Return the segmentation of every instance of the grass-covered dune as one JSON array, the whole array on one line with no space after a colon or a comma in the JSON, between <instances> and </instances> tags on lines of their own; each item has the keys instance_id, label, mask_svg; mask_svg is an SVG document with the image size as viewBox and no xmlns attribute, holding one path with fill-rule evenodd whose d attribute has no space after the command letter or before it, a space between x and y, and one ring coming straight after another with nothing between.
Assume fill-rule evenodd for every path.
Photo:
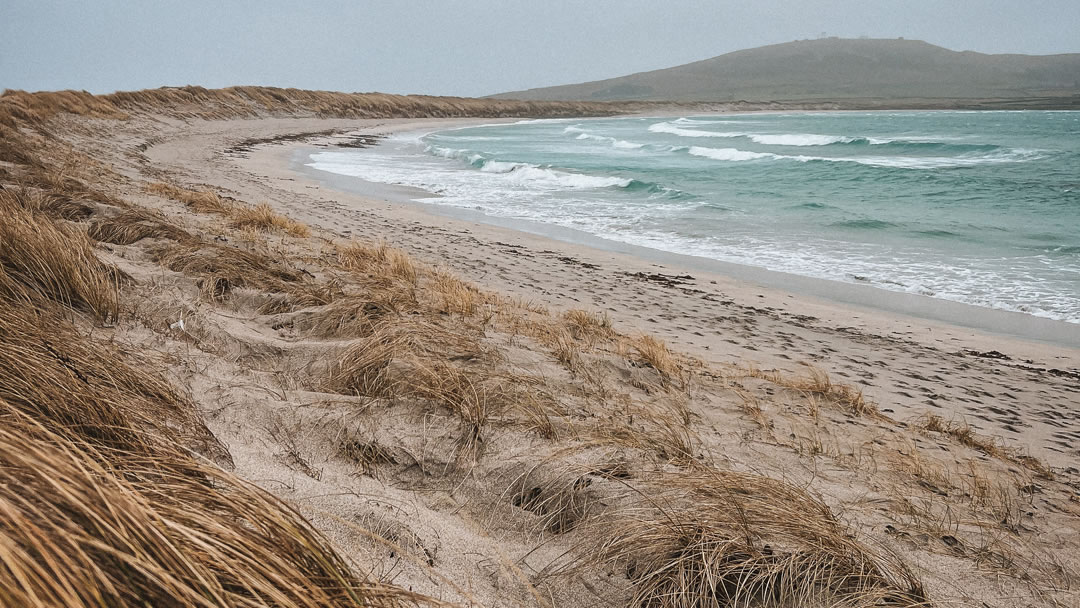
<instances>
[{"instance_id":1,"label":"grass-covered dune","mask_svg":"<svg viewBox=\"0 0 1080 608\"><path fill-rule=\"evenodd\" d=\"M451 261L422 260L384 241L344 238L282 214L271 204L194 182L146 161L144 141L116 134L153 131L155 120L213 121L267 117L574 116L622 112L627 106L347 94L247 87L217 90L190 87L108 95L6 92L0 100L0 603L12 607L533 605L544 606L931 606L978 598L990 605L1063 605L1076 599L1075 547L1075 491L1043 461L937 414L910 421L897 421L854 386L836 382L825 369L765 370L737 361L720 368L676 351L653 335L623 331L600 310L552 310L544 302L496 293L459 278Z\"/></svg>"}]
</instances>

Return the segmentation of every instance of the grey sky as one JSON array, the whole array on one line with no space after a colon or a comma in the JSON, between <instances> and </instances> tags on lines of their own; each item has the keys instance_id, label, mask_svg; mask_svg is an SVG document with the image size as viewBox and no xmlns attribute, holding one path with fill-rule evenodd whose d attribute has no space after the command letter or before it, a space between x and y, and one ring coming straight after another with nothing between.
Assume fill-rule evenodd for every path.
<instances>
[{"instance_id":1,"label":"grey sky","mask_svg":"<svg viewBox=\"0 0 1080 608\"><path fill-rule=\"evenodd\" d=\"M209 87L252 84L350 91L475 95L598 79L681 64L735 50L821 35L919 38L956 50L1042 54L1080 52L1080 0L823 0L692 1L669 0L388 0L378 1L180 0L0 0L0 87L32 90L85 89L97 93L193 83Z\"/></svg>"}]
</instances>

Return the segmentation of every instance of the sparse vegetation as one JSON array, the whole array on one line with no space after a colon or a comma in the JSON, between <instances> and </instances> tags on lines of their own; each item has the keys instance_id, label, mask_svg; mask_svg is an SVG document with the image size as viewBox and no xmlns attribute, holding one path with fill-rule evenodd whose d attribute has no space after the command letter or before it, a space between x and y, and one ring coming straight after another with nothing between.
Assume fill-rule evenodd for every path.
<instances>
[{"instance_id":1,"label":"sparse vegetation","mask_svg":"<svg viewBox=\"0 0 1080 608\"><path fill-rule=\"evenodd\" d=\"M224 215L229 215L234 211L234 207L223 199L216 193L212 191L196 191L183 188L165 182L154 182L146 186L147 191L182 203L197 213L210 213Z\"/></svg>"},{"instance_id":2,"label":"sparse vegetation","mask_svg":"<svg viewBox=\"0 0 1080 608\"><path fill-rule=\"evenodd\" d=\"M1068 599L1077 576L1045 554L1055 541L1038 540L1073 523L1069 490L1035 460L962 424L931 415L910 429L884 416L860 391L813 367L801 377L778 370L714 370L650 335L625 335L606 314L502 297L381 241L337 241L265 206L222 196L208 186L178 187L157 171L149 184L100 169L100 176L63 170L50 118L64 112L120 120L155 109L171 116L213 118L299 112L330 116L539 112L539 105L249 88L207 91L191 87L96 97L78 93L0 95L0 160L0 248L0 511L0 604L18 606L322 606L479 605L474 588L505 603L555 605L708 606L927 606L948 593L934 573L907 567L937 552L970 581L1028 582L1031 598ZM211 429L245 442L237 459ZM551 114L597 108L590 103L547 107ZM255 471L264 490L240 478Z\"/></svg>"},{"instance_id":3,"label":"sparse vegetation","mask_svg":"<svg viewBox=\"0 0 1080 608\"><path fill-rule=\"evenodd\" d=\"M309 227L304 224L275 212L265 202L251 208L237 207L230 212L230 225L235 228L272 232L282 232L295 237L302 238L310 236L311 232Z\"/></svg>"}]
</instances>

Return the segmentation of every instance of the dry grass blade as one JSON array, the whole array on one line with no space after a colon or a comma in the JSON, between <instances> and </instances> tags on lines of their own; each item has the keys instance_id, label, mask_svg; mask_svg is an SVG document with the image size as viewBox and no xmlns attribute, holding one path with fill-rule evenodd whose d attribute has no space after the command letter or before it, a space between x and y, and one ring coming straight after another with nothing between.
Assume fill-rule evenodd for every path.
<instances>
[{"instance_id":1,"label":"dry grass blade","mask_svg":"<svg viewBox=\"0 0 1080 608\"><path fill-rule=\"evenodd\" d=\"M17 190L0 189L0 207L20 207L34 214L43 214L53 218L74 221L83 221L93 214L94 208L88 203L65 196L60 196L24 187Z\"/></svg>"},{"instance_id":2,"label":"dry grass blade","mask_svg":"<svg viewBox=\"0 0 1080 608\"><path fill-rule=\"evenodd\" d=\"M422 603L423 597L389 586L356 578L346 564L300 516L272 496L212 466L200 464L179 451L160 445L152 455L138 456L122 452L102 452L53 433L27 419L15 417L16 427L0 428L0 547L0 603L6 606L90 608L165 605L217 607L262 606L309 608L332 606L398 606ZM109 465L118 459L125 460L120 476ZM11 411L0 399L0 412Z\"/></svg>"},{"instance_id":3,"label":"dry grass blade","mask_svg":"<svg viewBox=\"0 0 1080 608\"><path fill-rule=\"evenodd\" d=\"M638 449L652 454L664 461L686 466L692 466L699 463L698 459L700 439L691 429L685 418L679 413L653 403L642 407L628 408L625 413L626 419L607 420L595 426L587 436L591 443L615 445Z\"/></svg>"},{"instance_id":4,"label":"dry grass blade","mask_svg":"<svg viewBox=\"0 0 1080 608\"><path fill-rule=\"evenodd\" d=\"M193 242L194 237L182 229L170 223L161 215L150 211L139 209L131 209L120 214L91 222L88 231L90 238L103 242L120 245L129 245L147 238L160 238L169 239L180 242Z\"/></svg>"},{"instance_id":5,"label":"dry grass blade","mask_svg":"<svg viewBox=\"0 0 1080 608\"><path fill-rule=\"evenodd\" d=\"M254 229L259 231L276 232L282 232L295 237L308 237L312 232L307 225L275 212L268 204L263 203L251 208L234 208L231 213L230 226L241 229Z\"/></svg>"},{"instance_id":6,"label":"dry grass blade","mask_svg":"<svg viewBox=\"0 0 1080 608\"><path fill-rule=\"evenodd\" d=\"M98 259L86 234L72 227L62 226L44 215L37 215L5 197L0 199L0 297L14 298L26 301L49 300L92 313L99 321L106 322L116 319L119 312L116 273Z\"/></svg>"},{"instance_id":7,"label":"dry grass blade","mask_svg":"<svg viewBox=\"0 0 1080 608\"><path fill-rule=\"evenodd\" d=\"M411 293L399 293L392 290L388 290L381 293L375 293L370 296L353 295L341 297L314 313L302 323L302 329L318 337L352 337L356 338L370 336L382 325L385 320L396 316L415 305L415 300L411 297Z\"/></svg>"},{"instance_id":8,"label":"dry grass blade","mask_svg":"<svg viewBox=\"0 0 1080 608\"><path fill-rule=\"evenodd\" d=\"M431 281L430 286L436 298L436 306L439 311L449 314L456 314L465 317L473 315L484 298L477 288L463 281L445 269L436 269L431 274Z\"/></svg>"},{"instance_id":9,"label":"dry grass blade","mask_svg":"<svg viewBox=\"0 0 1080 608\"><path fill-rule=\"evenodd\" d=\"M1008 447L995 438L978 434L970 425L965 422L956 420L946 421L940 416L933 414L928 414L920 421L919 426L927 431L940 433L953 439L963 445L981 452L992 457L1016 463L1047 479L1054 479L1054 473L1044 462L1017 449Z\"/></svg>"},{"instance_id":10,"label":"dry grass blade","mask_svg":"<svg viewBox=\"0 0 1080 608\"><path fill-rule=\"evenodd\" d=\"M432 365L422 365L415 363L415 371L407 388L410 394L427 400L449 410L461 419L461 434L458 439L458 460L474 460L480 456L483 450L484 432L496 398L480 380L459 367L443 363L436 363Z\"/></svg>"},{"instance_id":11,"label":"dry grass blade","mask_svg":"<svg viewBox=\"0 0 1080 608\"><path fill-rule=\"evenodd\" d=\"M231 247L207 244L178 244L153 250L154 259L171 270L199 277L202 282L202 290L211 299L223 299L235 287L252 287L275 292L286 292L285 283L300 283L300 275L267 256Z\"/></svg>"},{"instance_id":12,"label":"dry grass blade","mask_svg":"<svg viewBox=\"0 0 1080 608\"><path fill-rule=\"evenodd\" d=\"M407 347L406 336L388 331L379 331L368 337L353 343L333 362L324 389L337 393L371 397L392 397L398 381L391 376L390 364L404 353Z\"/></svg>"},{"instance_id":13,"label":"dry grass blade","mask_svg":"<svg viewBox=\"0 0 1080 608\"><path fill-rule=\"evenodd\" d=\"M821 502L793 486L757 475L700 468L684 473L665 474L645 487L637 488L637 498L611 512L601 514L592 521L601 539L596 545L579 547L576 567L588 564L623 567L636 586L632 605L688 608L706 607L883 606L914 608L928 605L925 593L915 576L895 557L878 555L851 538Z\"/></svg>"},{"instance_id":14,"label":"dry grass blade","mask_svg":"<svg viewBox=\"0 0 1080 608\"><path fill-rule=\"evenodd\" d=\"M37 313L21 306L11 306L0 303L0 398L58 433L74 435L97 446L137 453L147 451L148 432L175 441L222 464L231 464L228 452L206 428L191 401L181 395L167 382L142 370L146 366L137 364L108 345L91 342L77 333L69 323L46 313Z\"/></svg>"},{"instance_id":15,"label":"dry grass blade","mask_svg":"<svg viewBox=\"0 0 1080 608\"><path fill-rule=\"evenodd\" d=\"M200 191L190 190L162 182L150 183L146 188L148 192L181 202L197 213L211 213L223 215L227 215L233 212L234 207L215 193L211 191Z\"/></svg>"},{"instance_id":16,"label":"dry grass blade","mask_svg":"<svg viewBox=\"0 0 1080 608\"><path fill-rule=\"evenodd\" d=\"M745 375L771 382L789 389L803 393L809 397L838 405L851 414L876 418L883 418L876 405L865 398L861 390L850 385L834 383L825 371L802 362L809 370L806 376L794 378L787 377L778 371L763 371L753 367L748 368Z\"/></svg>"},{"instance_id":17,"label":"dry grass blade","mask_svg":"<svg viewBox=\"0 0 1080 608\"><path fill-rule=\"evenodd\" d=\"M585 343L591 344L598 339L611 339L615 336L610 317L605 313L591 313L583 310L576 309L565 312L563 318L570 333L574 338L587 341Z\"/></svg>"},{"instance_id":18,"label":"dry grass blade","mask_svg":"<svg viewBox=\"0 0 1080 608\"><path fill-rule=\"evenodd\" d=\"M375 245L371 245L357 241L353 241L345 245L338 247L338 256L339 264L345 269L382 278L398 280L414 285L417 281L419 270L417 265L409 255L382 242Z\"/></svg>"}]
</instances>

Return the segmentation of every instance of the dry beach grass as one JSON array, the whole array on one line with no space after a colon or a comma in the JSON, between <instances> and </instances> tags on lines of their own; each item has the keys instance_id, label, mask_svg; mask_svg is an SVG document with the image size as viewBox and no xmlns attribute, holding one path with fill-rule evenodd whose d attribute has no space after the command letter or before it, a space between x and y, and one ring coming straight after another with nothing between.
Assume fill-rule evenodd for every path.
<instances>
[{"instance_id":1,"label":"dry beach grass","mask_svg":"<svg viewBox=\"0 0 1080 608\"><path fill-rule=\"evenodd\" d=\"M720 366L684 353L655 334L623 330L606 311L583 306L559 308L482 288L458 274L454 260L423 259L384 240L343 237L282 212L281 193L225 190L147 161L140 148L156 136L115 143L96 126L139 130L148 115L193 121L280 116L556 116L615 111L618 107L354 95L245 87L216 91L186 88L109 95L7 93L0 98L0 395L0 604L15 606L317 606L484 605L703 607L797 606L1066 605L1076 601L1079 503L1071 474L938 413L906 421L816 364L783 370L734 361ZM84 155L94 162L68 164L68 154Z\"/></svg>"}]
</instances>

